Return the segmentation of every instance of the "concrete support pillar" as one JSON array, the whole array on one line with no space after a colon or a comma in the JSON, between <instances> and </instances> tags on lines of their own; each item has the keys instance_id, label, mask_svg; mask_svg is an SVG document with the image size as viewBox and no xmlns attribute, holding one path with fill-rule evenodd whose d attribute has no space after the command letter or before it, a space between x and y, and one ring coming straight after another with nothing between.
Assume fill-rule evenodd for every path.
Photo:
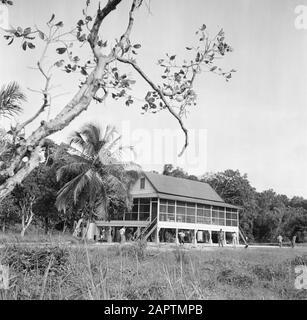
<instances>
[{"instance_id":1,"label":"concrete support pillar","mask_svg":"<svg viewBox=\"0 0 307 320\"><path fill-rule=\"evenodd\" d=\"M199 231L195 229L194 232L194 244L197 245L197 231Z\"/></svg>"},{"instance_id":2,"label":"concrete support pillar","mask_svg":"<svg viewBox=\"0 0 307 320\"><path fill-rule=\"evenodd\" d=\"M160 240L159 242L159 233L160 229L158 226L156 229L156 237L155 241L156 239L156 244L159 244Z\"/></svg>"},{"instance_id":3,"label":"concrete support pillar","mask_svg":"<svg viewBox=\"0 0 307 320\"><path fill-rule=\"evenodd\" d=\"M176 237L175 235L176 239L176 244L179 245L178 234L178 230L176 227Z\"/></svg>"},{"instance_id":4,"label":"concrete support pillar","mask_svg":"<svg viewBox=\"0 0 307 320\"><path fill-rule=\"evenodd\" d=\"M209 244L212 244L212 231L211 230L207 231L209 232Z\"/></svg>"},{"instance_id":5,"label":"concrete support pillar","mask_svg":"<svg viewBox=\"0 0 307 320\"><path fill-rule=\"evenodd\" d=\"M224 230L223 232L224 238L223 236L224 240L223 238L223 244L226 245L226 233Z\"/></svg>"},{"instance_id":6,"label":"concrete support pillar","mask_svg":"<svg viewBox=\"0 0 307 320\"><path fill-rule=\"evenodd\" d=\"M108 243L112 243L113 242L112 235L112 227L108 227L107 230L107 241Z\"/></svg>"}]
</instances>

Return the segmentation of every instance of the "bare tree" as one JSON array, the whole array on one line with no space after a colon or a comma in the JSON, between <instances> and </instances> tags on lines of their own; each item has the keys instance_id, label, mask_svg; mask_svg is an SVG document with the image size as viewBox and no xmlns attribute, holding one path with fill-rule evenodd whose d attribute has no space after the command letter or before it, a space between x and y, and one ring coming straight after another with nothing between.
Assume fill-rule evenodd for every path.
<instances>
[{"instance_id":1,"label":"bare tree","mask_svg":"<svg viewBox=\"0 0 307 320\"><path fill-rule=\"evenodd\" d=\"M14 190L13 194L14 203L18 206L19 210L18 214L21 222L21 236L24 237L26 231L29 227L32 222L34 217L33 206L37 198L38 191L38 187L32 183L26 185L18 184Z\"/></svg>"},{"instance_id":2,"label":"bare tree","mask_svg":"<svg viewBox=\"0 0 307 320\"><path fill-rule=\"evenodd\" d=\"M158 64L161 69L161 82L154 82L138 63L136 57L141 44L133 44L130 40L137 10L143 5L144 0L131 0L131 5L127 17L127 26L113 46L101 38L102 22L116 9L123 0L108 0L103 7L99 6L94 15L89 15L90 0L87 0L82 17L72 29L63 32L64 22L56 21L54 13L47 23L47 31L34 27L23 28L19 27L6 31L5 38L10 46L15 40L21 40L21 46L23 50L32 50L36 48L35 41L41 41L45 44L40 58L36 64L37 70L42 76L44 83L40 92L42 96L42 103L29 119L15 127L12 134L16 137L24 133L25 128L34 121L45 111L52 106L52 97L51 93L54 72L58 69L63 70L68 73L80 73L84 78L79 89L73 97L53 119L41 122L37 129L18 143L10 159L0 170L0 201L37 166L40 160L39 154L43 145L45 138L69 125L72 121L87 109L92 101L103 102L109 96L116 100L124 99L127 106L135 102L134 97L129 93L136 81L120 71L122 65L130 66L136 76L147 83L149 88L144 97L143 111L155 113L166 109L179 124L185 136L185 142L179 156L183 154L188 145L188 132L184 124L184 118L190 105L196 105L196 94L193 87L196 78L203 71L215 73L229 80L235 70L225 72L215 64L216 59L222 58L232 48L226 43L223 29L211 39L207 32L206 25L202 25L196 33L197 41L196 46L186 47L188 58L180 62L175 55L168 55L164 58L159 60ZM88 61L83 61L79 56L73 54L76 43L90 50ZM64 58L49 63L46 58L47 52L54 49L55 44L57 54Z\"/></svg>"},{"instance_id":3,"label":"bare tree","mask_svg":"<svg viewBox=\"0 0 307 320\"><path fill-rule=\"evenodd\" d=\"M23 199L23 200L21 204L21 226L22 224L21 236L24 237L26 231L30 225L33 219L34 215L33 209L33 205L35 201L35 196L30 196Z\"/></svg>"}]
</instances>

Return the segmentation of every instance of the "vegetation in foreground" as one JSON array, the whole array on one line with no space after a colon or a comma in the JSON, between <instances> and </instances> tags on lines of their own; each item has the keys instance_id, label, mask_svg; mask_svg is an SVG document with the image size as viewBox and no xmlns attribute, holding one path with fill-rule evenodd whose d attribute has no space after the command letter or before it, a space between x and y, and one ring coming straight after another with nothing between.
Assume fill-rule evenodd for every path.
<instances>
[{"instance_id":1,"label":"vegetation in foreground","mask_svg":"<svg viewBox=\"0 0 307 320\"><path fill-rule=\"evenodd\" d=\"M226 248L218 250L202 251L187 250L176 248L166 252L146 248L146 244L141 242L132 245L101 247L90 247L83 245L73 248L55 246L51 247L32 248L21 246L7 246L0 250L0 257L1 263L10 265L11 274L10 289L6 291L0 291L0 299L72 299L76 300L91 299L159 299L292 299L307 299L307 290L298 290L294 288L295 274L294 269L296 265L307 265L307 254L303 253L301 249L240 249Z\"/></svg>"}]
</instances>

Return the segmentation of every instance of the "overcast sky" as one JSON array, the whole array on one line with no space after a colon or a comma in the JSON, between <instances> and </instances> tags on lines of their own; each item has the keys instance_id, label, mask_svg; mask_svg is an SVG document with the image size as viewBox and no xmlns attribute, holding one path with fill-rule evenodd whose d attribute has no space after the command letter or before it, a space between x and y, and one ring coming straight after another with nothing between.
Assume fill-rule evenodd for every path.
<instances>
[{"instance_id":1,"label":"overcast sky","mask_svg":"<svg viewBox=\"0 0 307 320\"><path fill-rule=\"evenodd\" d=\"M175 120L166 112L145 115L141 115L141 101L128 108L122 103L115 103L110 99L103 105L92 104L87 112L81 116L62 132L53 137L57 142L66 141L69 134L86 122L93 121L103 126L113 124L124 134L125 142L135 145L138 160L146 170L152 169L161 171L163 163L171 162L179 165L191 173L199 174L237 168L242 173L247 173L252 184L259 191L271 188L290 197L295 195L307 197L307 76L305 71L307 66L307 30L296 30L294 23L296 16L294 10L297 5L307 5L306 0L150 0L150 13L146 6L139 11L131 38L132 42L143 44L137 61L152 78L157 80L160 71L155 62L167 52L185 58L185 47L193 44L196 29L204 23L212 36L222 27L225 31L227 41L235 50L221 62L225 70L236 69L233 79L228 83L220 77L206 73L200 75L195 86L198 96L198 106L192 108L185 122L191 133L191 145L182 159L178 160L175 155L183 144L183 137ZM78 21L85 0L16 0L9 13L11 25L29 26L35 24L42 27L54 12L58 20L63 20L67 29ZM7 47L4 40L0 40L0 84L16 80L25 88L39 89L42 85L42 77L29 67L34 65L40 49L25 53L16 45ZM130 1L125 0L103 25L103 38L111 40L120 36L127 22L127 11ZM49 115L49 119L60 110L76 90L78 82L64 74L54 75L54 83L62 85L56 90L65 94L54 100ZM40 96L27 91L29 101L25 106L24 119L32 114L40 104ZM171 128L170 134L177 136L178 150L172 150L173 141L160 142L163 128ZM136 75L132 74L139 82L133 94L141 99L147 87ZM54 50L47 55L50 60L55 59ZM42 118L48 118L48 111Z\"/></svg>"}]
</instances>

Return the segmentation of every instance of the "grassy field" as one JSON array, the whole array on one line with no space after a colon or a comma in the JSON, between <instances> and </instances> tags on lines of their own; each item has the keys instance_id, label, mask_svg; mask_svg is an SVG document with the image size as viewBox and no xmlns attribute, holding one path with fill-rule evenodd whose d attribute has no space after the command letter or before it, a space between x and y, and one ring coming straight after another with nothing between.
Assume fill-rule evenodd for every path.
<instances>
[{"instance_id":1,"label":"grassy field","mask_svg":"<svg viewBox=\"0 0 307 320\"><path fill-rule=\"evenodd\" d=\"M15 243L13 244L32 243L48 243L57 244L65 242L71 242L76 243L75 238L69 233L64 233L57 231L52 232L52 234L47 234L47 235L43 233L41 228L31 228L30 226L29 230L24 237L21 237L20 232L17 232L17 230L14 230L4 233L0 231L0 245L6 244L10 244Z\"/></svg>"},{"instance_id":2,"label":"grassy field","mask_svg":"<svg viewBox=\"0 0 307 320\"><path fill-rule=\"evenodd\" d=\"M136 299L307 299L307 290L295 290L294 285L295 274L294 269L295 265L307 264L307 250L300 248L258 248L238 249L230 248L210 248L202 250L186 250L173 247L167 250L147 247L143 242L132 245L94 246L81 244L70 247L60 246L30 247L20 244L16 246L4 245L0 250L0 257L1 263L10 265L10 290L0 290L0 299L127 299L131 300Z\"/></svg>"}]
</instances>

